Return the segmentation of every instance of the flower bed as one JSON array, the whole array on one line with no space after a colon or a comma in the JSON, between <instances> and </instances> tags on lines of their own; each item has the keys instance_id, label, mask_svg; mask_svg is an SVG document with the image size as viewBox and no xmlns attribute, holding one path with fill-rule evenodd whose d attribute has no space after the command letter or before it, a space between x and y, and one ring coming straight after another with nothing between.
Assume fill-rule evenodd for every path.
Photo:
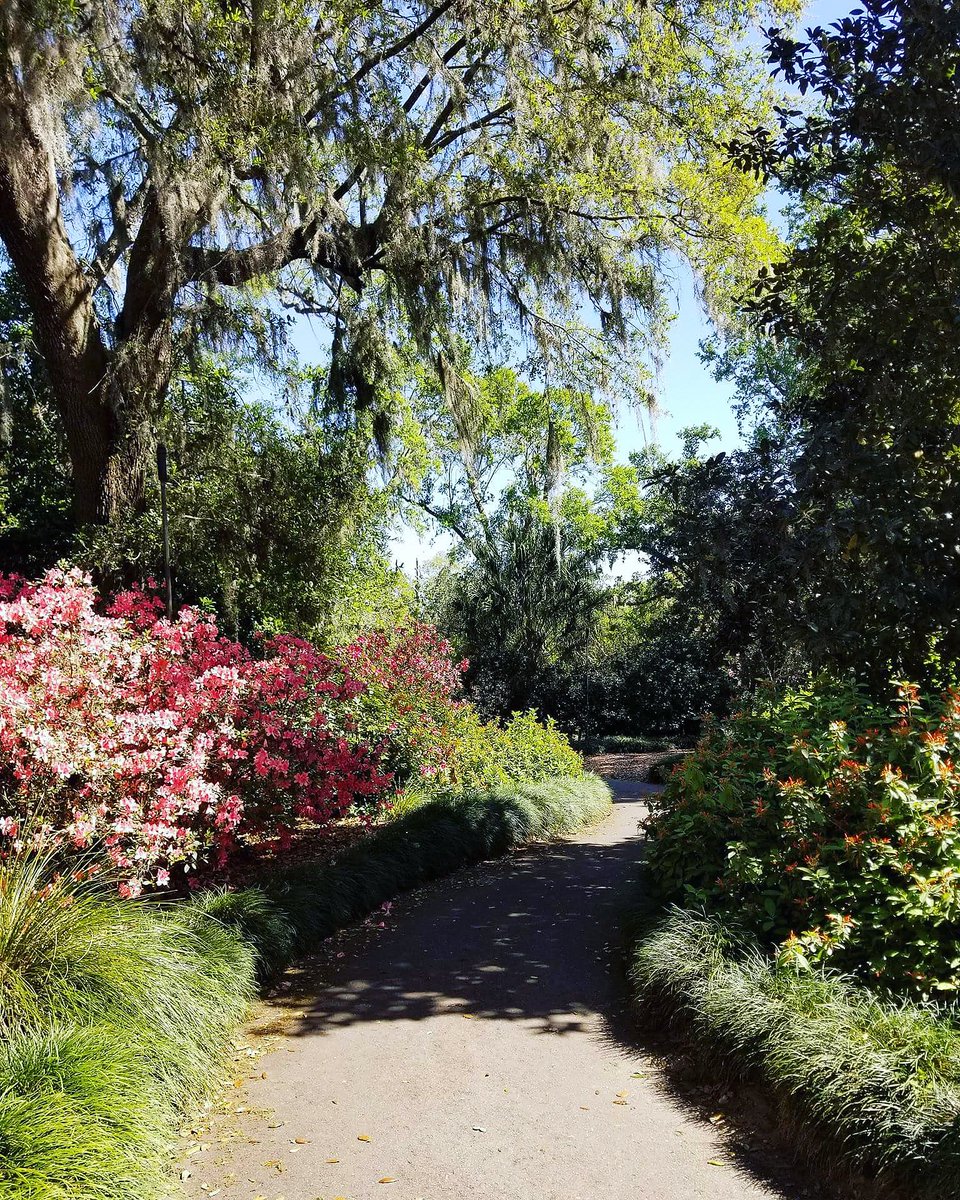
<instances>
[{"instance_id":1,"label":"flower bed","mask_svg":"<svg viewBox=\"0 0 960 1200\"><path fill-rule=\"evenodd\" d=\"M189 875L205 860L222 866L242 831L285 837L297 818L323 824L335 820L359 800L383 795L391 779L380 768L380 754L358 740L347 713L362 684L302 639L285 636L264 640L258 656L220 634L212 616L186 608L173 623L159 617L159 601L139 591L120 594L103 612L88 577L53 572L36 584L0 578L0 830L15 842L23 836L23 822L40 823L80 851L94 850L120 877L123 894L134 896L146 885L167 886L173 871Z\"/></svg>"}]
</instances>

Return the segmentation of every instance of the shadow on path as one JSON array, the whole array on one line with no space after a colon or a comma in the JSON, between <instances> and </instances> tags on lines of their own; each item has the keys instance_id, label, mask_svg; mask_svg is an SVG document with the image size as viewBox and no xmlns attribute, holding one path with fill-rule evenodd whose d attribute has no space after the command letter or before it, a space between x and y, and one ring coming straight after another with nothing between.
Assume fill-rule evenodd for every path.
<instances>
[{"instance_id":1,"label":"shadow on path","mask_svg":"<svg viewBox=\"0 0 960 1200\"><path fill-rule=\"evenodd\" d=\"M289 973L260 1032L278 1032L304 1048L298 1059L280 1059L254 1100L326 1125L350 1127L337 1081L379 1094L354 1110L359 1124L391 1121L394 1159L416 1141L419 1148L415 1197L430 1197L434 1176L463 1196L578 1197L737 1200L822 1195L799 1181L796 1169L736 1129L711 1125L702 1103L639 1055L636 1018L630 1011L620 965L620 918L635 886L644 796L659 788L632 782L615 784L615 813L599 827L568 841L538 846L431 884L403 898ZM460 1127L451 1116L460 1101L481 1096L492 1126L503 1103L528 1091L533 1098L509 1112L520 1144L505 1141L494 1160L476 1164L491 1188L507 1153L517 1157L510 1193L475 1189L469 1156L477 1148L452 1146ZM583 1165L585 1191L549 1176L569 1174L572 1162ZM548 1143L531 1164L525 1146L541 1138ZM425 1155L423 1127L428 1123L439 1144ZM489 1097L484 1090L498 1071L505 1086ZM418 1110L422 1120L406 1126L405 1103ZM350 1199L366 1194L351 1176ZM460 1088L457 1101L438 1100ZM535 1167L537 1185L524 1181Z\"/></svg>"}]
</instances>

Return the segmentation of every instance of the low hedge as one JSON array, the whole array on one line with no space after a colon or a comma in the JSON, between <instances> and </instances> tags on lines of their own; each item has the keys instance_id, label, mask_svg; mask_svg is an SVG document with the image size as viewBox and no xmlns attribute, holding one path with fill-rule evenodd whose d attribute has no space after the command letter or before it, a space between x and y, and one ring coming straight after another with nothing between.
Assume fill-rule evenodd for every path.
<instances>
[{"instance_id":1,"label":"low hedge","mask_svg":"<svg viewBox=\"0 0 960 1200\"><path fill-rule=\"evenodd\" d=\"M705 913L674 908L637 938L630 952L629 974L637 1003L677 1016L709 1059L711 1068L740 1076L748 1073L768 1084L796 1117L830 1145L848 1166L889 1177L918 1200L960 1195L960 1030L939 1010L914 1002L891 1004L875 999L857 983L813 969L776 964L749 941Z\"/></svg>"},{"instance_id":2,"label":"low hedge","mask_svg":"<svg viewBox=\"0 0 960 1200\"><path fill-rule=\"evenodd\" d=\"M212 893L199 903L221 921L237 929L259 955L261 976L269 976L295 953L308 952L335 931L370 912L395 895L461 867L506 853L527 843L549 839L595 823L608 814L612 802L608 786L595 775L578 778L558 778L499 790L440 795L408 811L337 857L332 863L307 863L263 879L258 887L232 892Z\"/></svg>"},{"instance_id":3,"label":"low hedge","mask_svg":"<svg viewBox=\"0 0 960 1200\"><path fill-rule=\"evenodd\" d=\"M156 1200L169 1194L170 1156L180 1115L207 1092L228 1059L230 1040L256 990L256 981L396 894L460 867L598 821L610 810L610 791L595 777L544 782L497 792L438 798L397 819L328 863L298 866L239 892L210 891L180 906L121 901L93 881L58 875L56 860L42 856L18 857L0 864L0 1200Z\"/></svg>"}]
</instances>

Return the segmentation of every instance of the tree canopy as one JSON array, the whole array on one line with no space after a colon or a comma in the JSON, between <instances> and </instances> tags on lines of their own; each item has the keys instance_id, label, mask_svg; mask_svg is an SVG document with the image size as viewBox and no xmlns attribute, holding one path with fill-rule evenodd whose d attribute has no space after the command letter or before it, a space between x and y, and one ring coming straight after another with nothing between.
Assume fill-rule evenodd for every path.
<instances>
[{"instance_id":1,"label":"tree canopy","mask_svg":"<svg viewBox=\"0 0 960 1200\"><path fill-rule=\"evenodd\" d=\"M764 90L742 39L759 13L752 0L673 0L662 4L529 0L309 4L299 0L226 0L221 4L12 0L0 10L0 236L22 283L69 449L79 520L109 519L142 501L153 429L171 380L191 353L222 341L247 341L273 366L288 336L291 310L326 321L330 340L329 387L361 406L374 407L391 377L398 331L412 337L453 398L458 390L457 338L525 339L534 353L599 377L610 373L610 347L635 344L659 311L659 264L673 251L693 259L709 295L722 300L744 268L771 255L771 239L755 208L757 186L724 151L735 130L764 111Z\"/></svg>"}]
</instances>

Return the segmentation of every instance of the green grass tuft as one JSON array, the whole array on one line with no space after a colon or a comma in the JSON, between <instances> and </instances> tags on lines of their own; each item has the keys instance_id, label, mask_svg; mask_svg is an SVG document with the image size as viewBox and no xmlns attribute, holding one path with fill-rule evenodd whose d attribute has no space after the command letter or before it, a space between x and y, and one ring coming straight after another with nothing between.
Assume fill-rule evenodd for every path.
<instances>
[{"instance_id":1,"label":"green grass tuft","mask_svg":"<svg viewBox=\"0 0 960 1200\"><path fill-rule=\"evenodd\" d=\"M850 1165L876 1171L910 1187L912 1196L929 1198L960 1194L960 1031L940 1011L914 1003L882 1003L852 981L815 971L778 966L751 944L703 913L674 909L634 944L629 973L638 998L681 1017L700 1045L726 1070L759 1077L790 1103L791 1109L827 1139Z\"/></svg>"},{"instance_id":2,"label":"green grass tuft","mask_svg":"<svg viewBox=\"0 0 960 1200\"><path fill-rule=\"evenodd\" d=\"M47 1033L23 1035L5 1043L0 1050L0 1197L11 1200L143 1200L164 1195L169 1183L165 1171L171 1138L171 1116L156 1095L150 1066L119 1029L92 1025L84 1028L56 1028Z\"/></svg>"}]
</instances>

